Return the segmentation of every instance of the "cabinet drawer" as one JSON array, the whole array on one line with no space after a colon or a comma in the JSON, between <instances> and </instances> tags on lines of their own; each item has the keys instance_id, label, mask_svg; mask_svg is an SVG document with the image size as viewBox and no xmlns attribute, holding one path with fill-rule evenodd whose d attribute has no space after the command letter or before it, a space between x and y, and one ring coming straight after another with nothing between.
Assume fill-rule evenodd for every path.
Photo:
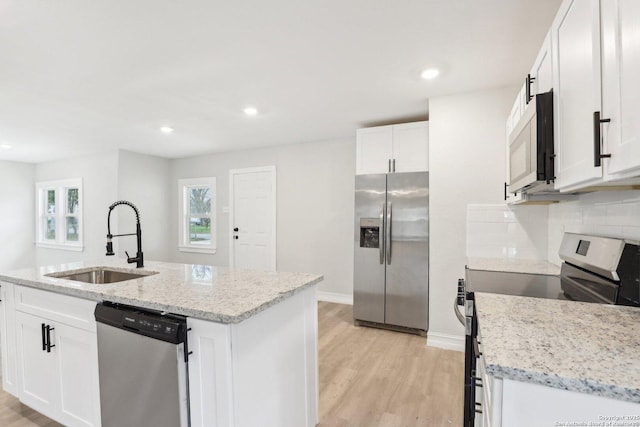
<instances>
[{"instance_id":1,"label":"cabinet drawer","mask_svg":"<svg viewBox=\"0 0 640 427\"><path fill-rule=\"evenodd\" d=\"M24 312L93 332L96 330L94 315L96 302L79 298L33 288L21 286L15 286L15 309Z\"/></svg>"}]
</instances>

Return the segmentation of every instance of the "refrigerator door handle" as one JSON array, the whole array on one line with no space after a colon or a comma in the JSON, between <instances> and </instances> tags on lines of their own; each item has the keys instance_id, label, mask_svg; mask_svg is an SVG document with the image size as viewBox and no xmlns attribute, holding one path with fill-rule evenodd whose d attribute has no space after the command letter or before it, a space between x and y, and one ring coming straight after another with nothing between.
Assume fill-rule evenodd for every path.
<instances>
[{"instance_id":1,"label":"refrigerator door handle","mask_svg":"<svg viewBox=\"0 0 640 427\"><path fill-rule=\"evenodd\" d=\"M386 252L387 264L391 266L391 258L392 250L391 252L392 242L392 203L389 201L387 210L386 233Z\"/></svg>"},{"instance_id":2,"label":"refrigerator door handle","mask_svg":"<svg viewBox=\"0 0 640 427\"><path fill-rule=\"evenodd\" d=\"M385 239L384 238L384 223L385 207L385 203L382 203L381 205L379 217L380 223L380 227L381 229L379 233L379 263L384 264L385 255L384 246Z\"/></svg>"}]
</instances>

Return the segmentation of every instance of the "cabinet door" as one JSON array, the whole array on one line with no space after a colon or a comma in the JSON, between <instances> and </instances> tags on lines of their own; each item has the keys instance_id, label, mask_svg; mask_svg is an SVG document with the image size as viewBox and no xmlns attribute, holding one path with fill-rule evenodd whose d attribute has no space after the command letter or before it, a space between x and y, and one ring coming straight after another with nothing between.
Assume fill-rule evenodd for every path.
<instances>
[{"instance_id":1,"label":"cabinet door","mask_svg":"<svg viewBox=\"0 0 640 427\"><path fill-rule=\"evenodd\" d=\"M605 153L611 153L611 159L603 159L609 179L624 178L638 174L640 166L640 97L640 50L638 46L638 36L640 32L640 2L636 0L607 0L602 2L603 102L602 118L611 118L611 123L601 125L605 143Z\"/></svg>"},{"instance_id":2,"label":"cabinet door","mask_svg":"<svg viewBox=\"0 0 640 427\"><path fill-rule=\"evenodd\" d=\"M428 171L428 122L424 121L393 126L393 139L392 172L411 172Z\"/></svg>"},{"instance_id":3,"label":"cabinet door","mask_svg":"<svg viewBox=\"0 0 640 427\"><path fill-rule=\"evenodd\" d=\"M390 172L390 161L393 157L392 152L392 126L379 126L381 127L366 128L357 130L356 154L356 174L366 174L385 173Z\"/></svg>"},{"instance_id":4,"label":"cabinet door","mask_svg":"<svg viewBox=\"0 0 640 427\"><path fill-rule=\"evenodd\" d=\"M594 166L594 146L593 113L600 110L601 101L600 68L600 55L599 0L567 0L562 5L552 26L554 81L554 97L557 157L556 172L557 178L555 187L561 190L574 189L602 180L602 168Z\"/></svg>"},{"instance_id":5,"label":"cabinet door","mask_svg":"<svg viewBox=\"0 0 640 427\"><path fill-rule=\"evenodd\" d=\"M189 348L192 353L189 359L189 379L191 427L199 427L234 426L233 415L231 376L232 370L231 359L230 326L189 318L187 322L190 329L189 336Z\"/></svg>"},{"instance_id":6,"label":"cabinet door","mask_svg":"<svg viewBox=\"0 0 640 427\"><path fill-rule=\"evenodd\" d=\"M98 371L97 340L95 333L58 323L55 327L51 338L55 345L51 354L55 354L59 375L58 392L60 396L60 415L58 420L67 426L97 426L101 425L100 414L100 403Z\"/></svg>"},{"instance_id":7,"label":"cabinet door","mask_svg":"<svg viewBox=\"0 0 640 427\"><path fill-rule=\"evenodd\" d=\"M511 125L511 129L515 128L517 125L524 109L523 100L525 90L525 86L522 86L517 95L511 110L509 117L509 121Z\"/></svg>"},{"instance_id":8,"label":"cabinet door","mask_svg":"<svg viewBox=\"0 0 640 427\"><path fill-rule=\"evenodd\" d=\"M5 391L17 397L18 390L17 379L16 329L15 320L13 285L5 282L0 282L0 347L2 363L2 384Z\"/></svg>"},{"instance_id":9,"label":"cabinet door","mask_svg":"<svg viewBox=\"0 0 640 427\"><path fill-rule=\"evenodd\" d=\"M551 90L553 86L553 80L551 42L551 33L548 33L544 41L535 61L530 73L531 77L535 79L532 82L530 89L531 95L547 92Z\"/></svg>"},{"instance_id":10,"label":"cabinet door","mask_svg":"<svg viewBox=\"0 0 640 427\"><path fill-rule=\"evenodd\" d=\"M41 413L54 418L56 414L58 391L54 348L49 354L43 348L43 340L42 324L48 324L47 320L21 312L16 312L16 324L17 352L18 358L21 362L18 367L19 383L18 396L22 402Z\"/></svg>"}]
</instances>

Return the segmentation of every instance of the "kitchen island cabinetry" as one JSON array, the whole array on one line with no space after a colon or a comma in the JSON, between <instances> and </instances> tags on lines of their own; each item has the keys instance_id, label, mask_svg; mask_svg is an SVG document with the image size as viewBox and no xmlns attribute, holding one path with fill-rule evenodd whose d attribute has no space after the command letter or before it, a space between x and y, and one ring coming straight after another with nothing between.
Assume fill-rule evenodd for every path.
<instances>
[{"instance_id":1,"label":"kitchen island cabinetry","mask_svg":"<svg viewBox=\"0 0 640 427\"><path fill-rule=\"evenodd\" d=\"M311 427L318 423L317 300L317 284L323 276L303 273L264 272L179 264L147 262L149 270L141 278L114 283L93 284L58 278L73 270L74 274L83 274L96 269L110 269L132 273L141 271L85 263L21 270L1 275L3 298L0 315L12 321L0 323L3 354L17 348L16 357L2 357L3 372L10 372L13 360L17 373L15 382L7 381L5 390L15 395L25 404L67 426L101 426L100 407L99 361L94 311L97 302L104 301L187 316L188 374L191 426L244 426ZM203 268L210 273L202 277Z\"/></svg>"},{"instance_id":2,"label":"kitchen island cabinetry","mask_svg":"<svg viewBox=\"0 0 640 427\"><path fill-rule=\"evenodd\" d=\"M2 385L4 390L13 395L17 395L18 390L17 377L17 358L15 342L16 342L15 333L16 332L15 323L14 292L14 285L6 282L0 282L0 349L2 357Z\"/></svg>"},{"instance_id":3,"label":"kitchen island cabinetry","mask_svg":"<svg viewBox=\"0 0 640 427\"><path fill-rule=\"evenodd\" d=\"M22 402L36 410L68 426L100 426L100 404L99 397L97 343L93 316L94 302L73 297L15 285L15 321L18 380L17 396Z\"/></svg>"},{"instance_id":4,"label":"kitchen island cabinetry","mask_svg":"<svg viewBox=\"0 0 640 427\"><path fill-rule=\"evenodd\" d=\"M372 174L394 172L411 172L428 171L428 121L418 122L358 129L356 147L356 174Z\"/></svg>"},{"instance_id":5,"label":"kitchen island cabinetry","mask_svg":"<svg viewBox=\"0 0 640 427\"><path fill-rule=\"evenodd\" d=\"M191 427L231 426L315 426L317 422L317 343L317 307L315 289L307 289L280 304L238 324L226 325L188 318L190 349L193 353L189 360Z\"/></svg>"}]
</instances>

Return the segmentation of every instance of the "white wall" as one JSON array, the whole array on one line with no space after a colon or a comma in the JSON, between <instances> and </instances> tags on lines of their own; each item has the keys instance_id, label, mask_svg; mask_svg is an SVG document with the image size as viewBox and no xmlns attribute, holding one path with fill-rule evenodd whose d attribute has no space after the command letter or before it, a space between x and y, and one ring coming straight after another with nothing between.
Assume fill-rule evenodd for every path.
<instances>
[{"instance_id":1,"label":"white wall","mask_svg":"<svg viewBox=\"0 0 640 427\"><path fill-rule=\"evenodd\" d=\"M35 168L35 182L77 178L83 178L83 214L84 252L78 252L44 248L36 248L36 265L46 265L57 264L82 260L93 260L102 259L105 255L108 206L117 199L118 161L118 151L111 151L99 155L67 159L37 164ZM117 218L112 218L112 225L117 223Z\"/></svg>"},{"instance_id":2,"label":"white wall","mask_svg":"<svg viewBox=\"0 0 640 427\"><path fill-rule=\"evenodd\" d=\"M242 151L183 159L173 161L170 186L171 224L171 259L176 262L200 263L227 266L229 261L229 214L221 212L223 207L229 206L229 169L275 165L277 170L277 270L323 273L326 279L320 285L320 291L339 293L351 298L353 286L353 231L355 155L355 135L354 138L283 146L256 150ZM181 252L177 250L178 231L177 206L177 179L213 176L214 175L217 179L217 254L209 255Z\"/></svg>"},{"instance_id":3,"label":"white wall","mask_svg":"<svg viewBox=\"0 0 640 427\"><path fill-rule=\"evenodd\" d=\"M170 261L169 244L173 241L169 226L172 217L169 209L177 207L169 202L168 194L174 187L170 185L170 160L158 157L120 150L119 155L117 181L117 199L131 201L140 210L142 235L142 247L145 260ZM115 207L114 216L117 210L118 222L118 229L112 228L112 234L131 233L136 231L135 214L131 208L124 206ZM120 237L113 240L118 242L116 256L125 257L124 250L128 251L131 256L135 256L137 246L135 236L129 237Z\"/></svg>"},{"instance_id":4,"label":"white wall","mask_svg":"<svg viewBox=\"0 0 640 427\"><path fill-rule=\"evenodd\" d=\"M34 184L35 166L31 164L6 161L0 161L0 241L2 245L0 251L0 271L6 271L35 265L35 248L34 243L35 221L35 188Z\"/></svg>"},{"instance_id":5,"label":"white wall","mask_svg":"<svg viewBox=\"0 0 640 427\"><path fill-rule=\"evenodd\" d=\"M571 232L584 233L640 240L640 191L635 190L631 191L602 191L580 195L577 201L559 203L549 207L548 252L548 260L560 266L561 261L558 256L558 251L564 232Z\"/></svg>"},{"instance_id":6,"label":"white wall","mask_svg":"<svg viewBox=\"0 0 640 427\"><path fill-rule=\"evenodd\" d=\"M463 277L466 260L466 220L467 204L503 204L503 184L505 180L505 122L517 90L516 86L492 90L434 98L429 100L430 130L430 263L430 320L429 341L432 336L462 337L464 330L454 315L452 306L457 289L457 279Z\"/></svg>"}]
</instances>

